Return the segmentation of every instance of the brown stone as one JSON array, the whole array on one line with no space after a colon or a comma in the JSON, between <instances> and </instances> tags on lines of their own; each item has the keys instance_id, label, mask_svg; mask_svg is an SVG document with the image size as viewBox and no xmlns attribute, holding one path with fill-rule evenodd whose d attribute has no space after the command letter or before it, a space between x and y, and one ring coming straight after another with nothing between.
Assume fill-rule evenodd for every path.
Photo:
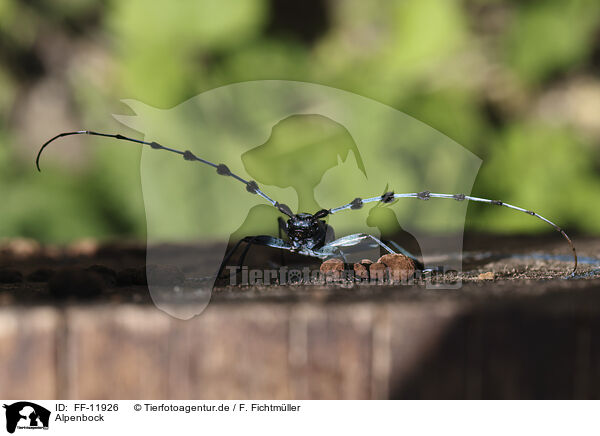
<instances>
[{"instance_id":1,"label":"brown stone","mask_svg":"<svg viewBox=\"0 0 600 436\"><path fill-rule=\"evenodd\" d=\"M376 280L381 282L384 281L387 275L387 268L385 264L380 262L375 262L377 263L372 263L370 266L370 279L372 280Z\"/></svg>"},{"instance_id":2,"label":"brown stone","mask_svg":"<svg viewBox=\"0 0 600 436\"><path fill-rule=\"evenodd\" d=\"M361 279L368 279L369 277L369 271L366 266L360 263L355 263L353 269L354 267L354 270L355 276Z\"/></svg>"},{"instance_id":3,"label":"brown stone","mask_svg":"<svg viewBox=\"0 0 600 436\"><path fill-rule=\"evenodd\" d=\"M479 274L477 278L480 280L494 280L495 276L494 272L485 272L487 273L483 273Z\"/></svg>"},{"instance_id":4,"label":"brown stone","mask_svg":"<svg viewBox=\"0 0 600 436\"><path fill-rule=\"evenodd\" d=\"M359 262L361 263L356 263L354 264L354 268L355 276L362 279L368 279L369 277L369 269L371 264L373 264L374 263L370 260L368 259L364 259Z\"/></svg>"},{"instance_id":5,"label":"brown stone","mask_svg":"<svg viewBox=\"0 0 600 436\"><path fill-rule=\"evenodd\" d=\"M415 266L413 260L402 254L390 254L382 255L378 262L385 264L389 268L390 278L393 281L405 281L412 277L415 270Z\"/></svg>"},{"instance_id":6,"label":"brown stone","mask_svg":"<svg viewBox=\"0 0 600 436\"><path fill-rule=\"evenodd\" d=\"M328 279L340 280L342 273L344 269L344 262L340 259L328 259L321 264L320 269L321 273Z\"/></svg>"}]
</instances>

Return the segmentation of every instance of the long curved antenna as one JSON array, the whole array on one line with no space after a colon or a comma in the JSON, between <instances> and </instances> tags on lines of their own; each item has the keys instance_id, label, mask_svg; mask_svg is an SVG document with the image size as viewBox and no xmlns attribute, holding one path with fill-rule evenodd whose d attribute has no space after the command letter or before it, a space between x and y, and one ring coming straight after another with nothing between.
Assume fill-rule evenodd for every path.
<instances>
[{"instance_id":1,"label":"long curved antenna","mask_svg":"<svg viewBox=\"0 0 600 436\"><path fill-rule=\"evenodd\" d=\"M172 148L164 146L154 141L149 142L128 137L118 134L108 134L85 130L80 131L68 132L58 134L43 144L38 153L36 159L36 168L41 172L39 164L40 158L43 151L48 145L57 139L66 136L83 134L106 137L121 140L127 141L150 146L152 149L163 150L178 154L188 161L197 161L215 168L218 174L231 177L246 185L246 190L251 193L259 195L282 213L290 217L295 216L287 205L274 201L261 190L256 182L252 180L248 181L230 171L228 167L224 164L216 164L198 157L188 150L182 151Z\"/></svg>"},{"instance_id":2,"label":"long curved antenna","mask_svg":"<svg viewBox=\"0 0 600 436\"><path fill-rule=\"evenodd\" d=\"M529 215L534 216L549 224L563 236L567 241L572 249L574 262L573 274L576 271L578 262L576 250L571 240L565 232L559 226L535 212L512 205L501 201L469 196L464 194L450 194L432 193L428 191L422 191L424 192L395 194L392 192L387 192L380 196L364 199L356 198L351 202L341 206L332 209L320 211L320 216L325 216L329 214L333 214L343 210L350 209L354 210L359 209L366 203L375 202L390 203L396 199L403 198L415 198L423 200L428 200L431 198L438 198L453 199L457 201L462 201L467 200L505 207L526 213Z\"/></svg>"}]
</instances>

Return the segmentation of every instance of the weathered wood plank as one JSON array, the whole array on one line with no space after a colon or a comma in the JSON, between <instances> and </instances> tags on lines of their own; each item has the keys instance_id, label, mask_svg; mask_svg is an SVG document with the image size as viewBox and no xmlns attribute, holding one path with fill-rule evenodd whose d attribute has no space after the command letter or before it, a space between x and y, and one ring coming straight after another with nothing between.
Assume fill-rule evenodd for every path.
<instances>
[{"instance_id":1,"label":"weathered wood plank","mask_svg":"<svg viewBox=\"0 0 600 436\"><path fill-rule=\"evenodd\" d=\"M150 305L101 305L69 306L64 309L49 307L17 307L0 309L0 396L9 399L37 398L92 399L209 399L398 398L598 398L600 390L600 321L595 306L567 304L563 298L555 300L517 299L499 304L480 304L442 299L426 301L364 302L254 302L212 303L202 315L188 322L174 319Z\"/></svg>"},{"instance_id":2,"label":"weathered wood plank","mask_svg":"<svg viewBox=\"0 0 600 436\"><path fill-rule=\"evenodd\" d=\"M0 310L0 398L9 399L22 399L26 398L47 399L55 399L58 391L57 370L57 348L56 335L59 324L59 318L55 309L41 307L32 309L18 308Z\"/></svg>"},{"instance_id":3,"label":"weathered wood plank","mask_svg":"<svg viewBox=\"0 0 600 436\"><path fill-rule=\"evenodd\" d=\"M288 344L288 308L284 305L216 305L208 307L200 316L188 321L171 320L169 355L169 384L168 397L173 398L214 399L242 399L246 398L261 399L284 399L290 397L289 387Z\"/></svg>"},{"instance_id":4,"label":"weathered wood plank","mask_svg":"<svg viewBox=\"0 0 600 436\"><path fill-rule=\"evenodd\" d=\"M74 307L66 310L67 333L67 350L62 359L66 359L67 373L67 397L71 399L133 399L137 398L156 399L165 398L167 394L167 384L166 380L168 349L169 317L155 308L123 305L114 307Z\"/></svg>"},{"instance_id":5,"label":"weathered wood plank","mask_svg":"<svg viewBox=\"0 0 600 436\"><path fill-rule=\"evenodd\" d=\"M290 363L292 370L292 397L300 399L367 399L371 397L371 380L373 352L373 307L367 305L343 305L330 307L302 305L294 308L290 320Z\"/></svg>"}]
</instances>

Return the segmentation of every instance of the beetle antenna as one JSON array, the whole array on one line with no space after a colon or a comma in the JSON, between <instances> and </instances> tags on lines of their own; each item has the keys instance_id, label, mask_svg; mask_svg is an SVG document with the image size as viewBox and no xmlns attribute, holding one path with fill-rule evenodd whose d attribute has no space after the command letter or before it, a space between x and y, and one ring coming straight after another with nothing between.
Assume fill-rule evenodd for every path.
<instances>
[{"instance_id":1,"label":"beetle antenna","mask_svg":"<svg viewBox=\"0 0 600 436\"><path fill-rule=\"evenodd\" d=\"M423 200L428 200L431 198L438 198L453 199L457 201L462 201L467 200L500 206L504 206L511 209L523 212L529 215L536 217L550 225L565 238L572 250L574 262L573 274L577 270L578 261L575 246L567 234L559 226L535 212L525 209L497 200L493 200L471 196L463 194L450 194L432 193L428 191L423 192L394 194L394 192L387 192L380 196L364 199L356 198L351 202L341 206L328 210L329 214L333 214L348 209L354 210L359 209L366 203L375 202L390 203L399 198L415 198Z\"/></svg>"},{"instance_id":2,"label":"beetle antenna","mask_svg":"<svg viewBox=\"0 0 600 436\"><path fill-rule=\"evenodd\" d=\"M256 181L252 180L246 180L232 172L225 164L215 164L199 157L195 155L189 150L182 151L162 145L154 141L149 142L128 137L118 134L108 134L85 130L77 131L61 133L55 136L43 144L38 153L36 159L36 168L41 171L39 163L41 155L45 148L51 143L57 139L67 136L83 134L111 138L119 140L127 141L149 146L153 149L167 151L181 155L186 161L196 161L210 166L216 169L217 174L231 177L246 185L246 190L251 193L259 195L282 213L290 217L295 216L290 208L286 205L273 200L260 189Z\"/></svg>"}]
</instances>

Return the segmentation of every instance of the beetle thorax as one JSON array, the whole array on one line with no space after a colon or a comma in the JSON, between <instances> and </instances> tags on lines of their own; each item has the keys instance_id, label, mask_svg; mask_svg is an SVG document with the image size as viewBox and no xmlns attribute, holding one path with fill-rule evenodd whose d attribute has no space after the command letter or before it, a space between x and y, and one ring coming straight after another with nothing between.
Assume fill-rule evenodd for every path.
<instances>
[{"instance_id":1,"label":"beetle thorax","mask_svg":"<svg viewBox=\"0 0 600 436\"><path fill-rule=\"evenodd\" d=\"M315 218L313 215L305 213L300 213L291 218L287 222L287 231L290 242L293 248L303 248L316 249L322 247L325 241L327 227L325 221Z\"/></svg>"}]
</instances>

